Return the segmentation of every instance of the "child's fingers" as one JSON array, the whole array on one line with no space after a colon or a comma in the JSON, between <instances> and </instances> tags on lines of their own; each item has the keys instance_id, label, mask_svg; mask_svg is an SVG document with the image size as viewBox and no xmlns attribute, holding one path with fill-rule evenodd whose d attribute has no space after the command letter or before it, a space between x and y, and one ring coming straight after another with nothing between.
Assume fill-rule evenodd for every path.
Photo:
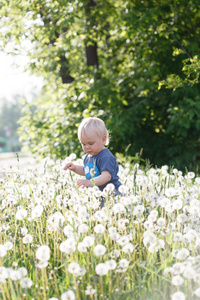
<instances>
[{"instance_id":1,"label":"child's fingers","mask_svg":"<svg viewBox=\"0 0 200 300\"><path fill-rule=\"evenodd\" d=\"M77 182L78 187L82 187L80 186L85 187L85 185L84 184L81 180Z\"/></svg>"},{"instance_id":2,"label":"child's fingers","mask_svg":"<svg viewBox=\"0 0 200 300\"><path fill-rule=\"evenodd\" d=\"M67 164L64 168L64 170L68 170L66 169L72 170L73 168L73 164L69 163L71 164Z\"/></svg>"}]
</instances>

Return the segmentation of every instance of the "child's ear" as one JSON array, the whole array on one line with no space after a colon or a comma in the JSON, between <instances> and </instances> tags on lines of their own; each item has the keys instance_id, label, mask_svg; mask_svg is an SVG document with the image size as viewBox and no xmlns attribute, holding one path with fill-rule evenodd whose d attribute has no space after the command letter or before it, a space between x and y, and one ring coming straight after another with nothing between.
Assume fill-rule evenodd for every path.
<instances>
[{"instance_id":1,"label":"child's ear","mask_svg":"<svg viewBox=\"0 0 200 300\"><path fill-rule=\"evenodd\" d=\"M103 137L103 142L105 146L107 141L107 136L105 134Z\"/></svg>"}]
</instances>

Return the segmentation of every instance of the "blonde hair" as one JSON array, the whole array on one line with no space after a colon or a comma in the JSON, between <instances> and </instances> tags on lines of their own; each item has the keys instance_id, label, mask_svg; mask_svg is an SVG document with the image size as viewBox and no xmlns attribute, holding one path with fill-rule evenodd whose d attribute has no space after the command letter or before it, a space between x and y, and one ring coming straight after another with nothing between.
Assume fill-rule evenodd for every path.
<instances>
[{"instance_id":1,"label":"blonde hair","mask_svg":"<svg viewBox=\"0 0 200 300\"><path fill-rule=\"evenodd\" d=\"M78 138L80 142L81 136L83 134L87 135L87 131L90 127L101 139L104 136L106 136L106 145L110 144L109 143L109 132L106 127L104 121L96 117L90 117L88 118L84 118L80 124L78 128Z\"/></svg>"}]
</instances>

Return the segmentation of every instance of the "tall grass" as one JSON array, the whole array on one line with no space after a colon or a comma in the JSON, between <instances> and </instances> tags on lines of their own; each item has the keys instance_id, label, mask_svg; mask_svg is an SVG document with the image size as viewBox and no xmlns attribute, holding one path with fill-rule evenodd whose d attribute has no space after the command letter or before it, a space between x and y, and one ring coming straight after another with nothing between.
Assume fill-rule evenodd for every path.
<instances>
[{"instance_id":1,"label":"tall grass","mask_svg":"<svg viewBox=\"0 0 200 300\"><path fill-rule=\"evenodd\" d=\"M63 170L64 161L58 161L54 162L47 158L33 167L20 170L19 168L6 170L6 177L0 179L0 285L0 298L4 300L28 299L80 299L142 299L171 299L176 300L189 299L197 299L200 295L200 200L200 178L190 171L185 175L173 168L169 170L166 165L159 169L149 168L143 171L138 164L128 164L124 167L120 166L120 179L123 184L121 188L122 196L114 197L111 184L103 193L106 203L104 208L100 209L101 194L98 188L78 189L76 183L79 176ZM80 159L75 163L83 163ZM70 156L68 160L76 156Z\"/></svg>"}]
</instances>

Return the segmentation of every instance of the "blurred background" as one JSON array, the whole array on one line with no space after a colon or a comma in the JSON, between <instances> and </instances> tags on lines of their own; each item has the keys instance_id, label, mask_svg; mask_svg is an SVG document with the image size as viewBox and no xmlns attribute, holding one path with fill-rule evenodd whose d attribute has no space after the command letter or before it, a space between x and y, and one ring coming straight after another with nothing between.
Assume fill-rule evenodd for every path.
<instances>
[{"instance_id":1,"label":"blurred background","mask_svg":"<svg viewBox=\"0 0 200 300\"><path fill-rule=\"evenodd\" d=\"M32 75L27 71L25 71L25 67L27 62L27 57L19 55L15 56L2 51L0 51L0 118L0 153L15 152L21 152L22 144L19 140L18 127L19 129L19 120L22 115L22 98L26 99L28 102L32 102L39 94L43 84L42 79L36 76Z\"/></svg>"},{"instance_id":2,"label":"blurred background","mask_svg":"<svg viewBox=\"0 0 200 300\"><path fill-rule=\"evenodd\" d=\"M0 151L29 151L35 156L42 158L47 156L53 159L64 158L72 152L82 156L82 150L77 137L77 128L83 117L96 116L103 119L111 133L109 149L123 161L129 160L160 167L165 164L183 170L199 171L200 157L200 86L199 82L200 66L200 42L199 35L200 29L199 6L198 1L190 0L181 2L174 0L151 1L123 0L71 0L32 0L10 1L3 0L0 5L0 51L1 55L0 106Z\"/></svg>"}]
</instances>

